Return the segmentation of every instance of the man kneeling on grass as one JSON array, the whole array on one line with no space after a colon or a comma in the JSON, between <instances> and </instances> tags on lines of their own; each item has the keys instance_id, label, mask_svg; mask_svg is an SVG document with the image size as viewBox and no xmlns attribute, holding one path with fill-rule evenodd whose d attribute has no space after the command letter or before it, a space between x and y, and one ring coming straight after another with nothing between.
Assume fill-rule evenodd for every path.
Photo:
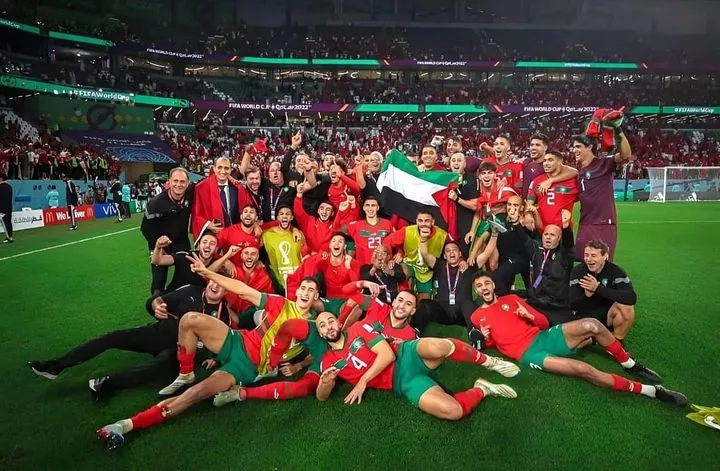
<instances>
[{"instance_id":1,"label":"man kneeling on grass","mask_svg":"<svg viewBox=\"0 0 720 471\"><path fill-rule=\"evenodd\" d=\"M603 347L627 372L652 383L658 383L662 380L655 372L641 365L631 358L622 345L601 322L593 318L585 318L558 325L548 329L549 325L547 318L516 295L496 296L494 283L489 273L481 272L474 277L473 286L483 304L471 316L472 325L481 330L488 347L495 347L504 355L536 369L561 375L577 377L600 387L643 395L680 406L687 405L687 399L683 394L655 385L644 384L627 379L621 376L600 371L585 362L569 358L577 349L594 341Z\"/></svg>"}]
</instances>

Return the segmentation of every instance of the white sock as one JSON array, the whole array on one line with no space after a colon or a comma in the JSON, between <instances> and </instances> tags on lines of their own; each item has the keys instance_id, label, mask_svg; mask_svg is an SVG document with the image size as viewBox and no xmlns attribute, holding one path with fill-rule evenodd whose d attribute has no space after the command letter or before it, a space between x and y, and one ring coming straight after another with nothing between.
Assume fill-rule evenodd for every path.
<instances>
[{"instance_id":1,"label":"white sock","mask_svg":"<svg viewBox=\"0 0 720 471\"><path fill-rule=\"evenodd\" d=\"M641 394L649 397L654 398L656 397L656 390L654 386L642 384L641 387Z\"/></svg>"},{"instance_id":2,"label":"white sock","mask_svg":"<svg viewBox=\"0 0 720 471\"><path fill-rule=\"evenodd\" d=\"M623 362L620 363L623 368L632 368L637 363L631 358L630 357L627 361Z\"/></svg>"},{"instance_id":3,"label":"white sock","mask_svg":"<svg viewBox=\"0 0 720 471\"><path fill-rule=\"evenodd\" d=\"M122 433L125 434L129 432L133 429L133 425L132 420L128 419L123 419L117 422L117 423L122 429Z\"/></svg>"}]
</instances>

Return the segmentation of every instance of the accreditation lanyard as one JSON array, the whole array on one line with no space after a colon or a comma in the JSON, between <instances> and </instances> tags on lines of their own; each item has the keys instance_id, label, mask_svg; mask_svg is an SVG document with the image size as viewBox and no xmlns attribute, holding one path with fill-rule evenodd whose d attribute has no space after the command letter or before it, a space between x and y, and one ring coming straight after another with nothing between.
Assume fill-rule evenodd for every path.
<instances>
[{"instance_id":1,"label":"accreditation lanyard","mask_svg":"<svg viewBox=\"0 0 720 471\"><path fill-rule=\"evenodd\" d=\"M451 287L450 280L450 275L449 264L446 263L446 273L447 281L449 292L449 305L456 305L456 290L460 274L460 270L458 266L457 269L454 282Z\"/></svg>"},{"instance_id":2,"label":"accreditation lanyard","mask_svg":"<svg viewBox=\"0 0 720 471\"><path fill-rule=\"evenodd\" d=\"M390 290L386 282L378 275L377 270L374 276L378 281L379 285L384 286L385 286L385 291L387 303L390 304L392 303L392 299L391 297Z\"/></svg>"},{"instance_id":3,"label":"accreditation lanyard","mask_svg":"<svg viewBox=\"0 0 720 471\"><path fill-rule=\"evenodd\" d=\"M539 270L538 275L533 284L533 289L537 289L540 283L543 278L543 273L544 267L550 254L550 250L544 250L544 256Z\"/></svg>"},{"instance_id":4,"label":"accreditation lanyard","mask_svg":"<svg viewBox=\"0 0 720 471\"><path fill-rule=\"evenodd\" d=\"M274 190L272 187L270 190L270 204L271 216L271 220L275 220L276 214L276 209L280 199L282 195L282 189L279 190L277 198L274 198Z\"/></svg>"}]
</instances>

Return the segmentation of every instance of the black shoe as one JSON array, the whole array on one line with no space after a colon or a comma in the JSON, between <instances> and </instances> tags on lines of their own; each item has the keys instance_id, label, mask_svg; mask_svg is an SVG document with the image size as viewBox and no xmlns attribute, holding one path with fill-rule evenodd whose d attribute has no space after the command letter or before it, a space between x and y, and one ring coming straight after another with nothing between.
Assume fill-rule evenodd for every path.
<instances>
[{"instance_id":1,"label":"black shoe","mask_svg":"<svg viewBox=\"0 0 720 471\"><path fill-rule=\"evenodd\" d=\"M13 243L14 241L15 240L11 239L6 238L3 242L4 244Z\"/></svg>"},{"instance_id":2,"label":"black shoe","mask_svg":"<svg viewBox=\"0 0 720 471\"><path fill-rule=\"evenodd\" d=\"M36 375L44 377L48 379L53 380L62 372L62 368L59 367L55 362L51 361L32 361L27 364Z\"/></svg>"},{"instance_id":3,"label":"black shoe","mask_svg":"<svg viewBox=\"0 0 720 471\"><path fill-rule=\"evenodd\" d=\"M100 402L107 398L109 393L110 388L109 382L110 378L108 375L103 377L90 379L88 384L90 391L92 400L96 402Z\"/></svg>"},{"instance_id":4,"label":"black shoe","mask_svg":"<svg viewBox=\"0 0 720 471\"><path fill-rule=\"evenodd\" d=\"M662 379L657 373L649 369L638 363L636 363L633 367L629 368L624 368L626 372L638 378L650 383L661 383Z\"/></svg>"},{"instance_id":5,"label":"black shoe","mask_svg":"<svg viewBox=\"0 0 720 471\"><path fill-rule=\"evenodd\" d=\"M71 226L68 230L69 231L75 231L79 228L75 225Z\"/></svg>"},{"instance_id":6,"label":"black shoe","mask_svg":"<svg viewBox=\"0 0 720 471\"><path fill-rule=\"evenodd\" d=\"M474 348L478 350L482 350L484 346L484 341L485 341L484 337L481 332L481 331L473 327L469 332L468 336L469 338L469 344Z\"/></svg>"},{"instance_id":7,"label":"black shoe","mask_svg":"<svg viewBox=\"0 0 720 471\"><path fill-rule=\"evenodd\" d=\"M679 392L667 389L660 385L655 386L656 394L656 399L657 399L663 402L671 403L677 406L681 407L687 405L687 399L685 395Z\"/></svg>"}]
</instances>

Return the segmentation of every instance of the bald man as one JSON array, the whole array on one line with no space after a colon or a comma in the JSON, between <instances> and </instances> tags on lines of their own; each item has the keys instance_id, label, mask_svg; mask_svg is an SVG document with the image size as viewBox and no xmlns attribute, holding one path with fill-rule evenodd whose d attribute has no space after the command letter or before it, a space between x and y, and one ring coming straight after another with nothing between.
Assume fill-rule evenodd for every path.
<instances>
[{"instance_id":1,"label":"bald man","mask_svg":"<svg viewBox=\"0 0 720 471\"><path fill-rule=\"evenodd\" d=\"M552 326L573 320L574 316L569 304L569 286L570 274L575 260L573 234L568 218L563 221L564 228L551 224L544 227L541 241L533 240L525 234L521 235L527 255L530 260L530 284L527 288L528 303L546 315Z\"/></svg>"}]
</instances>

